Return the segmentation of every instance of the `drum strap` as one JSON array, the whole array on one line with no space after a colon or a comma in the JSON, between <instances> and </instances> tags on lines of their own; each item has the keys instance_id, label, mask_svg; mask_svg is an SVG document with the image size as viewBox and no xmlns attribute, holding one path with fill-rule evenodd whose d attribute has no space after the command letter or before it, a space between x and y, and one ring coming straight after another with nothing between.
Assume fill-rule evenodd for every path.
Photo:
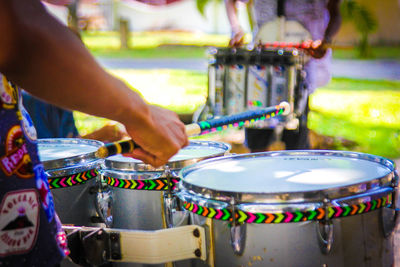
<instances>
[{"instance_id":1,"label":"drum strap","mask_svg":"<svg viewBox=\"0 0 400 267\"><path fill-rule=\"evenodd\" d=\"M99 266L109 262L126 262L150 264L158 264L175 261L191 259L197 259L205 261L207 256L206 247L205 228L195 225L187 225L173 228L151 231L132 230L105 228L62 226L68 237L68 245L71 251L70 258L76 263L86 266Z\"/></svg>"},{"instance_id":2,"label":"drum strap","mask_svg":"<svg viewBox=\"0 0 400 267\"><path fill-rule=\"evenodd\" d=\"M59 177L52 177L48 178L49 185L50 189L64 188L82 184L86 183L89 180L96 177L98 174L98 170L96 169L93 169L79 173L71 175Z\"/></svg>"},{"instance_id":3,"label":"drum strap","mask_svg":"<svg viewBox=\"0 0 400 267\"><path fill-rule=\"evenodd\" d=\"M392 193L377 199L358 204L342 206L330 206L326 209L324 208L320 208L313 210L298 211L294 212L272 213L255 213L244 211L237 209L235 211L235 221L239 223L256 223L261 224L298 222L307 221L321 221L326 220L326 218L332 219L367 213L382 208L391 206L392 202ZM232 211L228 208L219 209L201 206L196 204L184 201L183 204L183 208L195 214L214 219L225 221L233 221L232 216Z\"/></svg>"},{"instance_id":4,"label":"drum strap","mask_svg":"<svg viewBox=\"0 0 400 267\"><path fill-rule=\"evenodd\" d=\"M168 190L169 186L168 182L168 178L148 179L143 180L141 179L122 179L105 176L105 182L110 186L119 188L135 190L143 190L160 191L164 191ZM170 178L170 186L173 191L180 180L179 178Z\"/></svg>"}]
</instances>

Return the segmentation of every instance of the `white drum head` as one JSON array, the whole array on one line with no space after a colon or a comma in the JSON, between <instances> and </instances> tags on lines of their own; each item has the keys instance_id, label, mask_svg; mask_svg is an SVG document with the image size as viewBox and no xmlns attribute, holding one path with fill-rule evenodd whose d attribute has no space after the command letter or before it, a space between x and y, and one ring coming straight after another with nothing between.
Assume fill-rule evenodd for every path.
<instances>
[{"instance_id":1,"label":"white drum head","mask_svg":"<svg viewBox=\"0 0 400 267\"><path fill-rule=\"evenodd\" d=\"M170 169L180 169L186 166L190 165L203 159L215 157L223 155L230 150L230 146L227 144L219 142L203 141L191 141L189 145L183 148L175 155L170 159L167 165ZM108 171L116 170L133 171L161 171L165 170L166 166L159 168L154 168L150 165L146 164L139 160L121 155L116 155L110 157L105 160L105 165Z\"/></svg>"},{"instance_id":2,"label":"white drum head","mask_svg":"<svg viewBox=\"0 0 400 267\"><path fill-rule=\"evenodd\" d=\"M75 169L81 170L86 168L86 166L90 169L95 162L99 162L99 159L95 156L95 152L104 144L102 142L93 140L70 138L56 138L52 139L38 139L38 151L39 157L46 171L61 169L65 169L66 174L71 171L75 174Z\"/></svg>"},{"instance_id":3,"label":"white drum head","mask_svg":"<svg viewBox=\"0 0 400 267\"><path fill-rule=\"evenodd\" d=\"M275 152L251 154L227 157L221 159L209 160L185 169L181 173L183 186L200 193L205 191L209 194L236 195L242 194L251 195L255 198L259 195L277 195L313 192L321 192L328 193L333 190L337 194L341 189L355 185L359 190L370 188L370 183L378 183L390 182L394 170L391 162L382 158L360 153L333 151L295 151L293 152Z\"/></svg>"}]
</instances>

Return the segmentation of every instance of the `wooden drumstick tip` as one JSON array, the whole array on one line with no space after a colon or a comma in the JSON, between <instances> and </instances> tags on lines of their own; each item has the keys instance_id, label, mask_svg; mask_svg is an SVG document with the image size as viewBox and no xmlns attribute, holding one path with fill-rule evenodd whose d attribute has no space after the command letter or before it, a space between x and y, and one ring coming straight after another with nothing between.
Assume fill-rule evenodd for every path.
<instances>
[{"instance_id":1,"label":"wooden drumstick tip","mask_svg":"<svg viewBox=\"0 0 400 267\"><path fill-rule=\"evenodd\" d=\"M185 131L187 136L193 136L201 133L201 129L199 125L196 123L191 123L193 124L189 124L185 126Z\"/></svg>"},{"instance_id":2,"label":"wooden drumstick tip","mask_svg":"<svg viewBox=\"0 0 400 267\"><path fill-rule=\"evenodd\" d=\"M95 156L98 158L105 158L107 157L109 153L108 154L108 149L104 146L100 147L95 153Z\"/></svg>"},{"instance_id":3,"label":"wooden drumstick tip","mask_svg":"<svg viewBox=\"0 0 400 267\"><path fill-rule=\"evenodd\" d=\"M291 112L291 108L289 103L285 101L284 101L280 103L279 106L284 108L284 110L282 114L283 115L287 115Z\"/></svg>"}]
</instances>

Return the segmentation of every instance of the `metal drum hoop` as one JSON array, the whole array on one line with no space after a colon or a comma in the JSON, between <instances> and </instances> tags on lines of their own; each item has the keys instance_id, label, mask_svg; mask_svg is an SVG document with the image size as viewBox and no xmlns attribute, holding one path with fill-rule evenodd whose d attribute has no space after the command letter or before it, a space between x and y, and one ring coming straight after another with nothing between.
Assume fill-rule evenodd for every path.
<instances>
[{"instance_id":1,"label":"metal drum hoop","mask_svg":"<svg viewBox=\"0 0 400 267\"><path fill-rule=\"evenodd\" d=\"M223 156L226 152L230 150L230 145L225 143L209 141L190 141L189 145L219 148L224 150L224 152L214 154L207 156L182 160L172 161L161 167L155 168L148 164L146 164L140 161L136 162L120 162L105 159L104 168L100 171L103 182L111 186L121 188L137 190L159 190L163 191L168 189L168 180L170 177L170 185L173 190L179 181L178 174L181 168L192 165L202 160L213 157Z\"/></svg>"},{"instance_id":2,"label":"metal drum hoop","mask_svg":"<svg viewBox=\"0 0 400 267\"><path fill-rule=\"evenodd\" d=\"M95 151L79 155L58 159L42 161L45 170L48 177L49 184L51 189L68 187L84 183L88 180L94 178L98 175L98 169L101 167L102 159L98 159L95 155ZM50 139L39 139L37 144L52 145L69 145L67 144L76 145L88 145L97 148L101 147L103 143L99 141L86 139L64 138L54 138Z\"/></svg>"},{"instance_id":3,"label":"metal drum hoop","mask_svg":"<svg viewBox=\"0 0 400 267\"><path fill-rule=\"evenodd\" d=\"M208 188L198 187L186 182L181 178L177 195L183 202L183 208L199 215L211 218L229 221L236 220L248 223L270 223L293 222L312 220L323 220L361 214L384 207L391 207L398 179L393 162L384 158L362 153L338 151L319 151L312 151L271 152L232 156L228 158L240 158L286 156L314 155L321 156L340 156L340 157L361 159L380 163L391 170L390 174L369 181L340 188L335 188L299 193L250 193L222 192ZM227 158L204 161L193 166L182 169L179 177L185 177L185 175L197 169L211 161L220 161Z\"/></svg>"}]
</instances>

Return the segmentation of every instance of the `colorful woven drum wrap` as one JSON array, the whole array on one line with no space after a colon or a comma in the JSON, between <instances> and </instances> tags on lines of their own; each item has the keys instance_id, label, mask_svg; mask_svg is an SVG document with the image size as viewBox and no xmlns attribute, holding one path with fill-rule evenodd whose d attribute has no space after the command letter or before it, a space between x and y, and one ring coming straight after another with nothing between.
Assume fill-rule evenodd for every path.
<instances>
[{"instance_id":1,"label":"colorful woven drum wrap","mask_svg":"<svg viewBox=\"0 0 400 267\"><path fill-rule=\"evenodd\" d=\"M50 189L64 188L82 184L86 183L89 180L95 178L98 174L99 173L97 169L93 169L79 173L67 176L59 177L52 177L48 178L49 185Z\"/></svg>"},{"instance_id":2,"label":"colorful woven drum wrap","mask_svg":"<svg viewBox=\"0 0 400 267\"><path fill-rule=\"evenodd\" d=\"M320 208L313 210L278 213L255 213L239 210L235 210L235 221L239 223L255 223L260 224L287 223L307 221L315 221L339 218L362 214L376 210L385 207L390 207L392 203L392 194L363 203L346 206L331 206L326 208ZM208 218L225 221L233 221L231 209L225 208L223 209L209 208L185 201L183 204L183 208L191 212Z\"/></svg>"},{"instance_id":3,"label":"colorful woven drum wrap","mask_svg":"<svg viewBox=\"0 0 400 267\"><path fill-rule=\"evenodd\" d=\"M122 179L105 176L103 178L107 184L113 187L125 189L138 190L167 191L170 187L173 191L179 182L179 178L170 178L170 185L168 185L168 178L148 179L145 180L141 179Z\"/></svg>"}]
</instances>

